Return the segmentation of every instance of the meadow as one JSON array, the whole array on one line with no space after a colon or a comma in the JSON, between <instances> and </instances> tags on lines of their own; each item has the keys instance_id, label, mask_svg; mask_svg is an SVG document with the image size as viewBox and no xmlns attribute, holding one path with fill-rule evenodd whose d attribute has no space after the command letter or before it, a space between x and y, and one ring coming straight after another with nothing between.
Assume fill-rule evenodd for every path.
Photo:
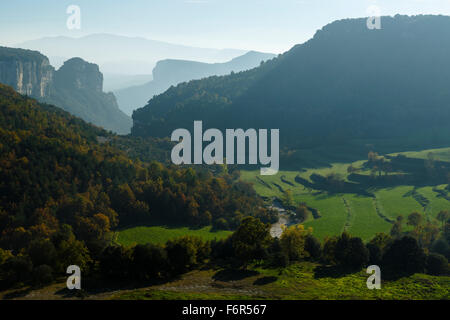
<instances>
[{"instance_id":1,"label":"meadow","mask_svg":"<svg viewBox=\"0 0 450 320\"><path fill-rule=\"evenodd\" d=\"M400 215L406 217L413 212L420 212L426 220L437 223L436 217L440 210L450 210L450 201L441 195L449 192L445 190L446 185L426 186L400 185L389 187L372 187L367 189L373 196L364 195L353 193L332 193L318 189L313 189L296 180L297 176L311 183L311 175L316 174L324 177L330 174L337 174L342 181L349 182L347 168L351 165L355 168L362 168L358 173L364 175L369 175L370 171L362 167L365 159L352 162L338 162L318 168L308 168L297 171L293 170L281 171L272 176L261 176L257 170L247 170L241 171L241 178L245 181L252 183L258 194L269 199L277 198L282 200L285 190L291 190L295 205L305 203L310 207L317 209L320 213L320 218L311 217L303 224L313 228L313 234L322 240L324 237L338 234L345 230L365 240L369 240L378 232L389 232L396 217ZM406 152L401 153L409 158L427 159L431 152L435 160L450 161L450 148ZM388 154L394 156L399 153Z\"/></svg>"},{"instance_id":2,"label":"meadow","mask_svg":"<svg viewBox=\"0 0 450 320\"><path fill-rule=\"evenodd\" d=\"M149 226L137 226L135 227L127 228L115 233L115 242L127 246L131 246L137 244L153 243L154 244L165 244L168 240L187 235L197 236L205 240L223 239L230 235L233 232L227 231L212 231L210 226L199 229L193 229L186 227Z\"/></svg>"}]
</instances>

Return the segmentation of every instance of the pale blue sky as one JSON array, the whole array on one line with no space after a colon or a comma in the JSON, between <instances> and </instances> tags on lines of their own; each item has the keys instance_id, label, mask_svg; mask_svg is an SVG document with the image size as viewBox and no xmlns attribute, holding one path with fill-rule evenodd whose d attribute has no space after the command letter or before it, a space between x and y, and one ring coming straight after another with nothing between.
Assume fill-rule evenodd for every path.
<instances>
[{"instance_id":1,"label":"pale blue sky","mask_svg":"<svg viewBox=\"0 0 450 320\"><path fill-rule=\"evenodd\" d=\"M251 49L277 53L283 52L295 44L304 42L312 36L316 30L324 25L337 19L367 16L367 8L371 5L379 6L383 15L408 14L439 14L450 15L450 0L126 0L0 0L0 44L9 46L27 40L48 36L64 35L76 37L94 33L108 33L139 37L202 47ZM66 29L66 8L72 4L81 6L82 27L80 32Z\"/></svg>"}]
</instances>

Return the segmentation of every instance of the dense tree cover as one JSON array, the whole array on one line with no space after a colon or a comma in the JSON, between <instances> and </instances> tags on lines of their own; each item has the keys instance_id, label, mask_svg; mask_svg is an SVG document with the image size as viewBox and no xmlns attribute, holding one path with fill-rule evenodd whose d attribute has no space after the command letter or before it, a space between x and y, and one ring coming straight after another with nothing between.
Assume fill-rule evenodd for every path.
<instances>
[{"instance_id":1,"label":"dense tree cover","mask_svg":"<svg viewBox=\"0 0 450 320\"><path fill-rule=\"evenodd\" d=\"M35 276L48 281L49 268L55 272L64 272L64 268L73 263L88 268L99 256L122 260L115 256L127 255L112 248L109 253L102 250L111 242L112 230L121 226L140 223L154 223L181 224L195 227L209 225L231 229L235 229L245 216L253 215L265 222L274 222L275 212L265 208L251 186L238 180L238 172L228 173L226 168L213 173L207 170L196 171L188 167L165 166L157 162L148 163L130 159L124 152L115 147L116 136L82 121L55 107L39 104L34 100L19 95L9 87L0 84L0 236L1 260L7 264L18 264L27 270L30 265L35 268L39 267ZM4 252L9 252L14 256L6 260Z\"/></svg>"},{"instance_id":2,"label":"dense tree cover","mask_svg":"<svg viewBox=\"0 0 450 320\"><path fill-rule=\"evenodd\" d=\"M262 63L260 67L246 71L232 73L227 76L214 76L201 80L195 80L182 83L176 86L171 86L165 93L155 96L146 107L134 111L133 114L134 125L132 129L132 134L136 136L168 137L174 128L191 127L194 119L202 119L208 126L209 113L220 110L225 110L240 96L258 79L275 65L275 59ZM189 110L189 116L185 113ZM174 108L176 104L179 108Z\"/></svg>"},{"instance_id":3,"label":"dense tree cover","mask_svg":"<svg viewBox=\"0 0 450 320\"><path fill-rule=\"evenodd\" d=\"M440 226L429 221L429 219L424 219L418 212L411 212L406 219L402 216L398 216L392 227L390 234L392 237L396 238L404 236L408 236L414 238L425 251L434 251L443 254L450 258L450 252L448 249L448 239L446 239L446 232L444 223ZM409 230L405 231L405 224L409 226ZM439 215L446 216L445 211ZM448 224L450 220L446 220Z\"/></svg>"},{"instance_id":4,"label":"dense tree cover","mask_svg":"<svg viewBox=\"0 0 450 320\"><path fill-rule=\"evenodd\" d=\"M263 267L285 267L294 261L313 261L319 264L318 270L335 270L340 273L357 272L372 264L379 265L382 271L382 278L388 280L423 272L435 275L448 275L450 271L447 259L441 254L430 252L422 247L415 237L404 235L395 238L380 232L366 244L359 238L345 232L338 236L326 238L322 243L313 236L311 229L306 230L300 225L285 229L281 239L270 237L267 225L252 217L247 217L233 234L225 239L217 241L204 241L197 237L187 236L168 241L164 246L150 245L140 245L130 248L115 246L109 247L103 252L108 254L100 258L103 274L112 279L120 279L124 278L154 281L169 278L202 266L219 266L229 268L245 268L255 263Z\"/></svg>"},{"instance_id":5,"label":"dense tree cover","mask_svg":"<svg viewBox=\"0 0 450 320\"><path fill-rule=\"evenodd\" d=\"M169 280L193 269L204 267L245 268L255 263L263 267L285 267L294 261L315 261L318 265L316 271L318 275L324 270L328 270L336 275L359 271L371 264L376 264L381 267L383 279L392 279L413 274L426 272L435 275L449 275L448 261L443 255L436 253L426 253L417 240L410 236L402 236L395 238L381 232L365 245L360 239L345 232L338 236L327 238L321 244L312 234L312 230L305 230L302 225L286 229L281 239L269 237L268 225L252 217L247 217L233 234L226 239L217 241L205 241L195 236L185 236L168 241L165 245L146 244L129 247L113 244L106 246L93 264L88 261L89 257L77 261L87 275L96 278L104 283L127 280L153 282ZM63 242L74 238L69 226L50 241L33 242L28 254L15 255L0 249L0 257L4 262L0 264L0 274L4 278L3 284L13 284L18 282L42 285L51 282L58 267L56 256L64 255Z\"/></svg>"},{"instance_id":6,"label":"dense tree cover","mask_svg":"<svg viewBox=\"0 0 450 320\"><path fill-rule=\"evenodd\" d=\"M194 61L171 59L167 59L158 61L152 72L153 80L144 84L114 91L121 109L127 112L130 115L135 108L144 106L148 102L149 98L166 91L170 86L196 79L200 79L214 75L218 76L251 69L258 66L261 62L273 58L274 54L269 54L252 51L223 63L206 63Z\"/></svg>"},{"instance_id":7,"label":"dense tree cover","mask_svg":"<svg viewBox=\"0 0 450 320\"><path fill-rule=\"evenodd\" d=\"M206 127L223 129L228 128L280 128L280 146L301 149L326 145L346 144L353 139L376 139L377 145L387 147L396 141L397 151L410 146L409 141L418 146L449 143L448 124L450 117L448 79L450 75L448 69L443 69L450 51L450 18L442 16L397 16L383 18L383 27L380 31L366 29L366 19L349 19L333 22L317 32L313 38L305 43L294 47L288 52L256 69L223 77L213 77L181 84L152 99L147 106L136 111L133 116L134 124L132 135L166 137L176 128L190 128L194 120L202 119Z\"/></svg>"}]
</instances>

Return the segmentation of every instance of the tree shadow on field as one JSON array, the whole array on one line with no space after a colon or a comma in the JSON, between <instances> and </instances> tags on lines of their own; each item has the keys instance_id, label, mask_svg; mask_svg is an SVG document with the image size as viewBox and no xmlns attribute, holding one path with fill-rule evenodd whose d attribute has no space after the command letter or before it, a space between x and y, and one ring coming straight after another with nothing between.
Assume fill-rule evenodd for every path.
<instances>
[{"instance_id":1,"label":"tree shadow on field","mask_svg":"<svg viewBox=\"0 0 450 320\"><path fill-rule=\"evenodd\" d=\"M24 297L32 291L31 288L24 288L26 289L21 289L13 291L8 293L3 296L3 300L7 300Z\"/></svg>"},{"instance_id":2,"label":"tree shadow on field","mask_svg":"<svg viewBox=\"0 0 450 320\"><path fill-rule=\"evenodd\" d=\"M215 280L227 282L228 281L235 281L242 280L249 277L255 276L259 274L259 272L250 270L229 269L225 269L225 270L218 271L217 273L213 275L213 279Z\"/></svg>"},{"instance_id":3,"label":"tree shadow on field","mask_svg":"<svg viewBox=\"0 0 450 320\"><path fill-rule=\"evenodd\" d=\"M256 285L260 286L269 284L274 282L277 281L278 277L274 276L267 276L256 279L253 283L255 285Z\"/></svg>"},{"instance_id":4,"label":"tree shadow on field","mask_svg":"<svg viewBox=\"0 0 450 320\"><path fill-rule=\"evenodd\" d=\"M330 277L328 278L339 278L350 274L356 272L348 269L349 268L344 268L340 266L317 266L314 270L314 278L317 279Z\"/></svg>"}]
</instances>

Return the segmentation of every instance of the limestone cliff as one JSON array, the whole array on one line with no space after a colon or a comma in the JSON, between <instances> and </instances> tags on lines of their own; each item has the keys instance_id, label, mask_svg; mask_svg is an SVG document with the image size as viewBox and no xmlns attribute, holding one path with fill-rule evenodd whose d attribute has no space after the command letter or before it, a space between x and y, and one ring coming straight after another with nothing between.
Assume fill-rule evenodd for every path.
<instances>
[{"instance_id":1,"label":"limestone cliff","mask_svg":"<svg viewBox=\"0 0 450 320\"><path fill-rule=\"evenodd\" d=\"M49 63L48 58L36 51L16 49L0 47L0 82L12 86L18 92L22 94L38 98L42 98L51 94L53 81L54 69Z\"/></svg>"},{"instance_id":2,"label":"limestone cliff","mask_svg":"<svg viewBox=\"0 0 450 320\"><path fill-rule=\"evenodd\" d=\"M0 47L0 83L12 86L18 92L38 99L43 102L55 105L87 121L104 128L122 134L129 133L132 123L131 118L126 115L119 109L115 96L111 93L103 93L103 76L96 64L89 63L79 58L69 59L57 72L49 63L48 58L36 51Z\"/></svg>"}]
</instances>

